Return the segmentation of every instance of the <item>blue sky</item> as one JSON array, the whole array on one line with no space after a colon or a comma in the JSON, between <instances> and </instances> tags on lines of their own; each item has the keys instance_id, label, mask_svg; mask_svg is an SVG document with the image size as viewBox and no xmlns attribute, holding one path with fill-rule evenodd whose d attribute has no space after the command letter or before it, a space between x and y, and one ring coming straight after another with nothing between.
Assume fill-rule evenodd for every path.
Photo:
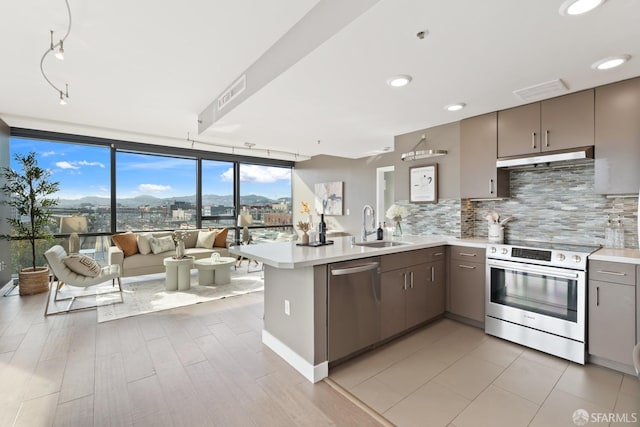
<instances>
[{"instance_id":1,"label":"blue sky","mask_svg":"<svg viewBox=\"0 0 640 427\"><path fill-rule=\"evenodd\" d=\"M52 171L52 179L61 183L59 197L65 199L75 199L86 196L110 197L110 152L109 148L17 138L11 138L12 168L17 167L12 155L17 152L25 154L31 151L37 151L39 165ZM158 197L169 197L194 195L196 186L195 160L120 152L116 156L118 198L127 198L142 195L152 195ZM242 195L257 194L272 198L291 197L291 176L290 169L243 164L240 171L241 177L241 191ZM233 185L233 171L231 162L203 161L203 193L208 194L226 195L232 193Z\"/></svg>"}]
</instances>

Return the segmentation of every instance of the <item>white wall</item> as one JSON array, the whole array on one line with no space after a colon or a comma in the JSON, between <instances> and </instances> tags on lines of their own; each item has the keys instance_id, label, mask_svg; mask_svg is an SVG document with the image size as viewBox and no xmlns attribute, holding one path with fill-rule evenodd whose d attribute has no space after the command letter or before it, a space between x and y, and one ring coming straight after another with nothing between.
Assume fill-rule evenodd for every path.
<instances>
[{"instance_id":1,"label":"white wall","mask_svg":"<svg viewBox=\"0 0 640 427\"><path fill-rule=\"evenodd\" d=\"M296 163L292 176L293 200L293 221L295 225L301 219L308 220L300 214L301 201L308 202L313 208L315 184L328 182L343 181L343 216L326 216L325 218L329 231L340 230L352 235L359 235L362 227L362 209L365 204L376 206L376 171L378 167L393 165L395 154L391 153L378 156L360 159L349 159L325 155L317 156L307 161ZM319 222L319 215L314 213L314 226Z\"/></svg>"},{"instance_id":2,"label":"white wall","mask_svg":"<svg viewBox=\"0 0 640 427\"><path fill-rule=\"evenodd\" d=\"M438 162L439 180L439 197L443 199L460 199L460 151L459 122L429 128L394 137L395 151L375 156L358 159L350 159L323 155L314 157L307 161L296 163L292 176L293 199L293 221L295 225L301 219L300 202L305 201L314 204L314 187L316 183L343 181L343 216L330 216L325 219L330 230L341 230L353 235L359 236L362 228L362 209L365 204L376 206L376 171L378 167L394 166L394 191L396 200L408 200L409 168ZM419 140L423 133L427 135L428 147L448 150L448 155L429 159L404 162L400 159L402 153L410 150ZM314 214L314 226L320 217Z\"/></svg>"}]
</instances>

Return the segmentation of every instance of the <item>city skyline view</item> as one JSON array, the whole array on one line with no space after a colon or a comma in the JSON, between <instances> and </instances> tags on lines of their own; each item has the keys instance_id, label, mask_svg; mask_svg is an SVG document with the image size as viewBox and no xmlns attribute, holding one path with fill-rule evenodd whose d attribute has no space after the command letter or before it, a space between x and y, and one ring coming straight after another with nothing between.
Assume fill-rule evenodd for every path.
<instances>
[{"instance_id":1,"label":"city skyline view","mask_svg":"<svg viewBox=\"0 0 640 427\"><path fill-rule=\"evenodd\" d=\"M37 146L38 162L40 166L52 172L51 179L60 183L60 190L57 195L60 199L75 200L85 197L110 198L110 148L101 146L93 146L17 138L12 138L11 147L12 153L11 168L17 168L13 153L27 154ZM116 156L117 199L128 199L140 196L152 196L164 199L176 197L195 196L196 180L195 159L126 152L119 151ZM240 186L242 195L255 194L275 200L291 197L291 169L248 164L240 164ZM221 161L203 160L203 194L226 196L233 193L233 163Z\"/></svg>"}]
</instances>

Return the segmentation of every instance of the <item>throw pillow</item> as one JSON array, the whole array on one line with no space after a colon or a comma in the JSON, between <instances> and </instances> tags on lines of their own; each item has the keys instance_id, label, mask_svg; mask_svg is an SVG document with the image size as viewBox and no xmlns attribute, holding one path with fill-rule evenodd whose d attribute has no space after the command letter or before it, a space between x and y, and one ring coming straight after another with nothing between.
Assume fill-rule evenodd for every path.
<instances>
[{"instance_id":1,"label":"throw pillow","mask_svg":"<svg viewBox=\"0 0 640 427\"><path fill-rule=\"evenodd\" d=\"M136 236L133 232L128 232L124 233L118 234L111 236L114 243L119 249L123 251L125 257L131 256L138 253L138 248Z\"/></svg>"},{"instance_id":2,"label":"throw pillow","mask_svg":"<svg viewBox=\"0 0 640 427\"><path fill-rule=\"evenodd\" d=\"M101 268L99 264L93 259L85 255L79 254L72 254L67 256L62 259L63 263L71 270L76 273L83 276L91 277L95 277L99 275Z\"/></svg>"},{"instance_id":3,"label":"throw pillow","mask_svg":"<svg viewBox=\"0 0 640 427\"><path fill-rule=\"evenodd\" d=\"M185 248L193 248L196 246L198 234L199 234L199 230L186 230L188 231L183 231L185 234L184 240Z\"/></svg>"},{"instance_id":4,"label":"throw pillow","mask_svg":"<svg viewBox=\"0 0 640 427\"><path fill-rule=\"evenodd\" d=\"M154 236L152 235L154 234L147 232L149 233L141 233L137 235L137 244L139 253L143 255L146 255L152 252L149 239Z\"/></svg>"},{"instance_id":5,"label":"throw pillow","mask_svg":"<svg viewBox=\"0 0 640 427\"><path fill-rule=\"evenodd\" d=\"M209 228L209 231L213 231L217 232L213 246L214 247L226 248L227 246L227 240L228 228L218 229Z\"/></svg>"},{"instance_id":6,"label":"throw pillow","mask_svg":"<svg viewBox=\"0 0 640 427\"><path fill-rule=\"evenodd\" d=\"M217 233L214 231L199 231L195 248L201 248L210 249L213 247L214 243Z\"/></svg>"},{"instance_id":7,"label":"throw pillow","mask_svg":"<svg viewBox=\"0 0 640 427\"><path fill-rule=\"evenodd\" d=\"M153 254L157 254L173 250L175 250L175 244L171 236L167 236L163 237L151 237L149 240L151 248Z\"/></svg>"}]
</instances>

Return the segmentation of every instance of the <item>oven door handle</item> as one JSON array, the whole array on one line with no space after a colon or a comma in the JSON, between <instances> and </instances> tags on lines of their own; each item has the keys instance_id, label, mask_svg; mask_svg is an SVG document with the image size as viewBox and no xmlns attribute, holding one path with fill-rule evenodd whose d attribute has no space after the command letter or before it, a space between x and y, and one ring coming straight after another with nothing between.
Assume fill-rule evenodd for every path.
<instances>
[{"instance_id":1,"label":"oven door handle","mask_svg":"<svg viewBox=\"0 0 640 427\"><path fill-rule=\"evenodd\" d=\"M527 272L536 274L540 274L549 275L555 277L571 279L577 279L579 276L575 273L568 273L555 271L551 272L534 268L526 267L519 267L514 271L523 272Z\"/></svg>"},{"instance_id":2,"label":"oven door handle","mask_svg":"<svg viewBox=\"0 0 640 427\"><path fill-rule=\"evenodd\" d=\"M532 266L514 263L506 262L505 263L498 261L488 260L488 265L511 270L517 272L522 272L547 275L560 278L573 279L579 279L579 274L575 272L570 273L556 268L552 269L542 268L536 268Z\"/></svg>"}]
</instances>

